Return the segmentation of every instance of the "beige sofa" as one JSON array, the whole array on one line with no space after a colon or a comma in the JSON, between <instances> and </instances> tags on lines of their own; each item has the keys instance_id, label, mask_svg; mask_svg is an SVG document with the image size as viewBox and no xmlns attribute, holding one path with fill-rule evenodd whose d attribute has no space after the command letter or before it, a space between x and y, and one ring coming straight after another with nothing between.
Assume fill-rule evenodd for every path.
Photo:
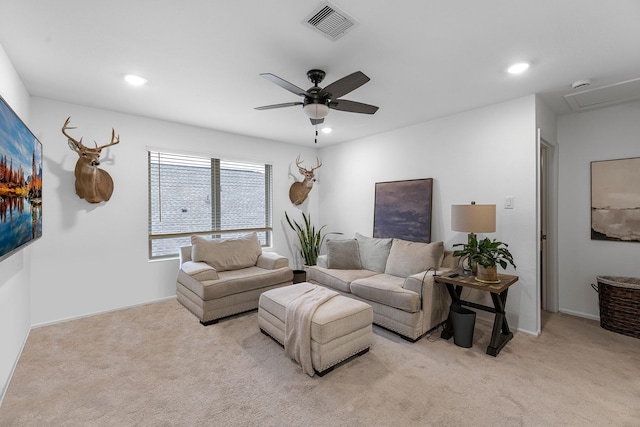
<instances>
[{"instance_id":1,"label":"beige sofa","mask_svg":"<svg viewBox=\"0 0 640 427\"><path fill-rule=\"evenodd\" d=\"M309 267L307 279L311 282L336 290L347 296L366 302L372 306L375 324L395 332L410 341L414 342L447 320L451 298L445 287L434 282L433 274L445 274L456 266L451 251L444 252L443 242L425 243L412 242L399 239L386 239L372 238L356 233L355 239L333 240L327 241L327 254L319 257L318 265Z\"/></svg>"},{"instance_id":2,"label":"beige sofa","mask_svg":"<svg viewBox=\"0 0 640 427\"><path fill-rule=\"evenodd\" d=\"M180 248L180 267L177 278L176 291L178 301L196 316L204 326L216 323L222 318L258 308L259 297L262 292L279 287L292 284L293 272L289 266L288 258L281 256L276 253L263 251L255 232L241 238L233 239L207 239L197 236L191 238L192 245Z\"/></svg>"}]
</instances>

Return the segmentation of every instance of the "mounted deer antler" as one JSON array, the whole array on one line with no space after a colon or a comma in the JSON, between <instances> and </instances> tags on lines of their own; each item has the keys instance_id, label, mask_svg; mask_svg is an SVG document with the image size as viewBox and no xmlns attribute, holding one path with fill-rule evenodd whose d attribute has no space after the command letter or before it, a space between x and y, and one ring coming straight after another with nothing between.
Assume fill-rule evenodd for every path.
<instances>
[{"instance_id":1,"label":"mounted deer antler","mask_svg":"<svg viewBox=\"0 0 640 427\"><path fill-rule=\"evenodd\" d=\"M75 167L75 186L77 195L91 203L97 203L110 200L113 190L113 181L110 175L105 171L97 167L100 163L99 159L102 149L119 143L119 136L114 135L116 130L112 129L111 143L100 146L94 141L96 148L85 147L82 142L82 136L79 141L75 139L67 133L67 130L77 128L69 126L70 118L68 116L62 128L62 132L68 139L68 144L71 149L77 153L79 157Z\"/></svg>"},{"instance_id":2,"label":"mounted deer antler","mask_svg":"<svg viewBox=\"0 0 640 427\"><path fill-rule=\"evenodd\" d=\"M295 205L300 205L305 201L312 188L314 182L316 181L314 171L322 166L322 162L317 158L317 166L309 170L302 167L301 164L300 155L298 155L296 161L296 165L303 176L303 180L295 182L290 186L289 195L291 202Z\"/></svg>"}]
</instances>

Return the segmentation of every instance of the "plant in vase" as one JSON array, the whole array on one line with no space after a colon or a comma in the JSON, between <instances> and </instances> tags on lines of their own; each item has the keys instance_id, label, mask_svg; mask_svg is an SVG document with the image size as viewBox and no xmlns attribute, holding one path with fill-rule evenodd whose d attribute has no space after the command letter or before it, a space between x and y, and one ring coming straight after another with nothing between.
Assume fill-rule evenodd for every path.
<instances>
[{"instance_id":1,"label":"plant in vase","mask_svg":"<svg viewBox=\"0 0 640 427\"><path fill-rule=\"evenodd\" d=\"M300 244L302 257L303 257L305 266L309 266L316 265L318 256L322 245L327 235L332 234L343 234L336 232L323 233L323 229L327 226L325 224L316 230L315 226L311 224L310 214L306 215L302 211L303 222L301 225L296 221L289 218L288 214L285 211L285 215L287 222L291 228L296 234Z\"/></svg>"},{"instance_id":2,"label":"plant in vase","mask_svg":"<svg viewBox=\"0 0 640 427\"><path fill-rule=\"evenodd\" d=\"M468 240L467 244L458 243L453 245L454 248L458 246L462 246L464 248L454 251L453 254L456 257L460 257L459 263L462 267L466 275L467 274L476 274L477 270L477 263L473 259L478 251L478 244L476 236L474 233L469 233Z\"/></svg>"},{"instance_id":3,"label":"plant in vase","mask_svg":"<svg viewBox=\"0 0 640 427\"><path fill-rule=\"evenodd\" d=\"M474 264L477 265L477 280L485 282L498 282L497 271L497 265L500 265L505 270L510 263L514 268L517 268L514 262L512 254L507 250L508 245L495 239L491 240L488 237L478 241L475 235L471 233L467 244L454 244L453 247L462 246L462 249L455 250L453 255L462 257L463 265L466 260L471 268Z\"/></svg>"}]
</instances>

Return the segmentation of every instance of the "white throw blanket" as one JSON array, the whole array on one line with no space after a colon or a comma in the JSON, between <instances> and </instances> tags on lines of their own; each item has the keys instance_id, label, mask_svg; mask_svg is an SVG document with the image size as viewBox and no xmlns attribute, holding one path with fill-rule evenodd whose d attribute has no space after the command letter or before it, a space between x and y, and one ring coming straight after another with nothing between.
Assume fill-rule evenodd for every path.
<instances>
[{"instance_id":1,"label":"white throw blanket","mask_svg":"<svg viewBox=\"0 0 640 427\"><path fill-rule=\"evenodd\" d=\"M316 310L324 303L339 293L319 286L315 286L303 294L292 300L286 307L285 320L285 330L284 345L286 354L298 362L302 368L303 372L310 376L314 375L311 356L311 321Z\"/></svg>"}]
</instances>

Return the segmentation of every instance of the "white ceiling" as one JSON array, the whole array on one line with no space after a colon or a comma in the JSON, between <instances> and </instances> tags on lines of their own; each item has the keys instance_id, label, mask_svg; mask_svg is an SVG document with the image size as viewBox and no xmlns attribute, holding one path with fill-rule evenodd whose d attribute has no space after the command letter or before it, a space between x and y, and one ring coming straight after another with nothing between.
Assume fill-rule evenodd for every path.
<instances>
[{"instance_id":1,"label":"white ceiling","mask_svg":"<svg viewBox=\"0 0 640 427\"><path fill-rule=\"evenodd\" d=\"M315 130L299 106L258 112L254 107L302 100L258 75L268 71L306 90L313 85L306 79L306 71L315 67L327 71L322 87L358 69L370 77L371 81L342 98L380 106L374 116L332 110L325 121L335 132L319 136L318 146L356 139L489 104L536 93L558 114L572 112L562 96L572 92L571 82L591 78L593 88L640 77L640 0L410 0L392 2L381 0L336 0L331 3L354 18L359 25L335 42L304 25L304 19L322 3L318 0L239 1L185 0L93 0L0 0L0 42L31 95L251 136L312 146ZM136 73L149 79L149 85L136 89L123 84L122 73ZM531 61L531 69L524 75L514 76L504 73L508 65L518 61Z\"/></svg>"}]
</instances>

